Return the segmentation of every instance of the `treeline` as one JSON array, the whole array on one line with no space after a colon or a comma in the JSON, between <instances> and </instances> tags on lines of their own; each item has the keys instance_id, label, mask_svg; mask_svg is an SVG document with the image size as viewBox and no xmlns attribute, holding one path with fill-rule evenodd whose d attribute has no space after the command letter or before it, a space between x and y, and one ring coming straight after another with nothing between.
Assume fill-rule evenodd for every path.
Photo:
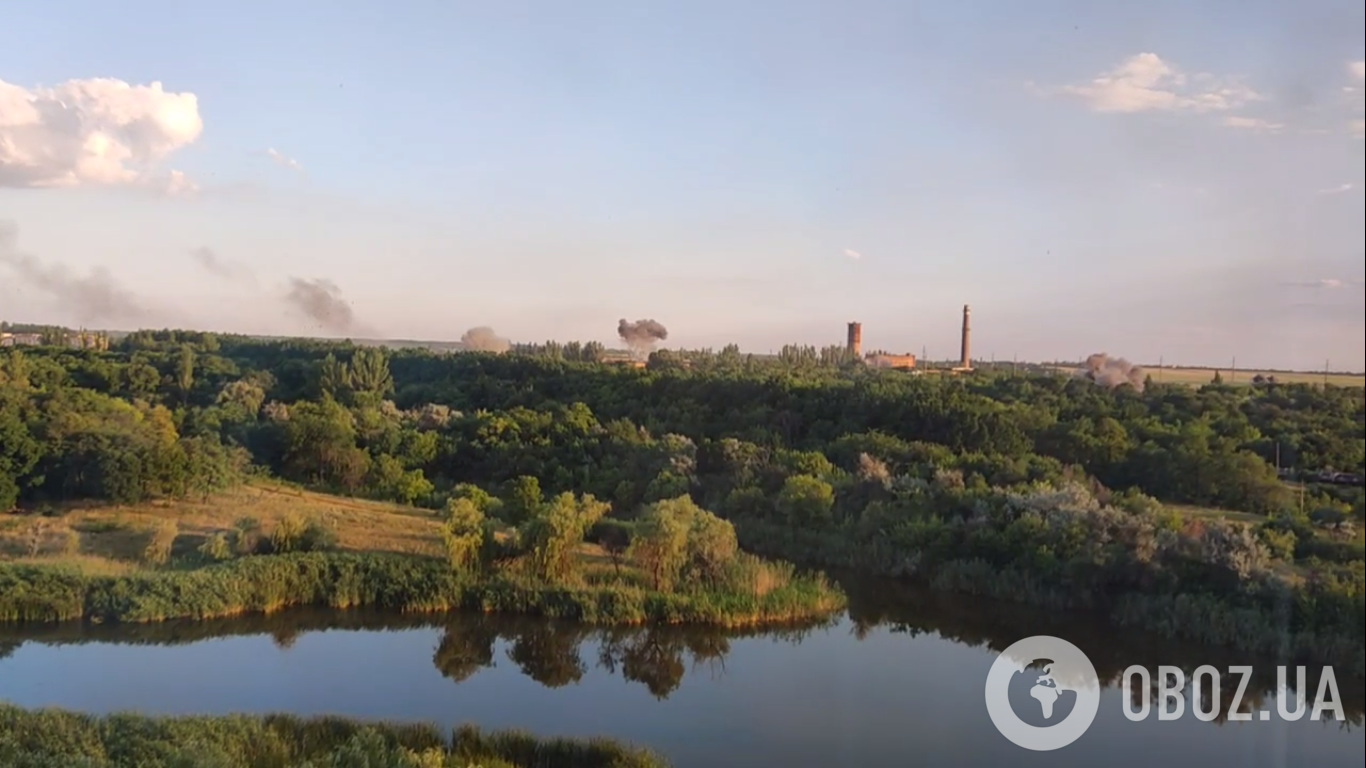
<instances>
[{"instance_id":1,"label":"treeline","mask_svg":"<svg viewBox=\"0 0 1366 768\"><path fill-rule=\"evenodd\" d=\"M561 346L514 354L450 354L162 332L129 335L108 353L77 350L12 351L3 364L0 471L26 503L80 497L126 499L193 491L176 478L191 476L201 489L240 476L243 455L275 475L333 491L448 509L452 565L484 568L505 544L550 582L566 560L551 531L593 534L608 550L630 548L659 587L704 562L677 532L719 515L747 549L822 566L849 566L871 573L932 579L942 587L1032 602L1102 609L1117 621L1217 643L1343 657L1362 668L1364 557L1351 518L1364 514L1360 488L1290 493L1274 465L1361 470L1366 447L1363 390L1299 385L1103 388L1087 380L1056 376L985 376L941 380L867 369L832 355L791 354L763 360L734 350L653 356L644 370L576 360ZM1153 498L1264 515L1260 526L1175 514ZM115 461L80 448L102 438L131 458ZM647 513L684 497L691 506L671 521ZM565 493L604 501L597 513L556 501ZM510 544L488 533L491 518L518 531ZM504 497L496 514L472 490ZM588 519L631 522L630 534ZM145 463L159 450L184 459ZM192 455L213 468L188 472Z\"/></svg>"},{"instance_id":2,"label":"treeline","mask_svg":"<svg viewBox=\"0 0 1366 768\"><path fill-rule=\"evenodd\" d=\"M196 333L164 332L131 334L106 353L82 350L12 351L0 368L5 413L0 428L11 440L0 460L0 479L22 498L120 497L177 488L179 468L216 448L204 442L181 450L193 457L141 461L157 452L133 430L109 424L134 420L104 399L70 393L73 388L170 412L180 436L248 448L257 462L290 476L350 492L420 502L430 495L429 483L481 482L451 470L450 463L501 426L474 422L486 411L497 421L558 419L577 402L601 425L683 435L699 444L730 437L769 449L819 451L845 435L875 432L964 454L1075 466L1111 489L1135 488L1162 500L1268 514L1299 510L1299 499L1278 480L1275 467L1361 472L1366 460L1366 397L1362 389L1279 384L1259 387L1152 385L1140 394L1127 387L1110 391L1082 379L1054 376L987 376L945 381L843 365L744 356L735 349L690 353L687 369L661 364L658 352L647 371L568 360L563 347L547 347L536 354L438 354L416 349L395 352L323 342L266 342ZM1362 511L1361 492L1348 488L1337 498L1310 498L1310 505ZM56 412L87 412L80 424L52 424ZM151 467L148 478L115 479L134 465ZM351 441L351 450L309 449L316 436L330 448ZM93 452L129 457L91 466ZM462 431L462 441L421 432ZM567 486L541 475L542 484L559 491ZM76 455L66 467L55 453ZM297 413L297 427L282 423Z\"/></svg>"},{"instance_id":3,"label":"treeline","mask_svg":"<svg viewBox=\"0 0 1366 768\"><path fill-rule=\"evenodd\" d=\"M0 703L0 763L11 768L360 768L536 768L546 765L567 768L664 768L667 764L659 755L609 740L541 739L519 731L485 732L467 725L449 735L431 724L368 723L339 717L301 718L287 715L196 717L149 717L135 714L87 715L52 709L29 711Z\"/></svg>"}]
</instances>

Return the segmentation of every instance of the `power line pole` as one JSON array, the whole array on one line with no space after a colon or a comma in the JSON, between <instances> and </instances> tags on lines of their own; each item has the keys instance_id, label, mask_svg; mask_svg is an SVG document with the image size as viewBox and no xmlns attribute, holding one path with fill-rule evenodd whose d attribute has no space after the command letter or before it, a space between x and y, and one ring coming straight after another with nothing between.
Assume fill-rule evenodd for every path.
<instances>
[{"instance_id":1,"label":"power line pole","mask_svg":"<svg viewBox=\"0 0 1366 768\"><path fill-rule=\"evenodd\" d=\"M1324 370L1323 384L1326 390L1328 385L1328 381L1330 366L1330 360L1326 360Z\"/></svg>"},{"instance_id":2,"label":"power line pole","mask_svg":"<svg viewBox=\"0 0 1366 768\"><path fill-rule=\"evenodd\" d=\"M1234 356L1231 361L1230 376L1230 383L1236 382L1236 374L1237 370L1236 365L1236 356Z\"/></svg>"},{"instance_id":3,"label":"power line pole","mask_svg":"<svg viewBox=\"0 0 1366 768\"><path fill-rule=\"evenodd\" d=\"M1164 357L1160 355L1159 360L1159 382L1163 382L1164 361Z\"/></svg>"}]
</instances>

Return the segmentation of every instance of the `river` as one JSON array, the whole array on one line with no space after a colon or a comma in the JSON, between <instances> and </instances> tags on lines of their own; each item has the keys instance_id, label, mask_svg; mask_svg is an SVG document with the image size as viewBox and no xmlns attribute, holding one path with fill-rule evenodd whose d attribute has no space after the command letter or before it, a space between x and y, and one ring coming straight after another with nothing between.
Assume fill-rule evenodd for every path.
<instances>
[{"instance_id":1,"label":"river","mask_svg":"<svg viewBox=\"0 0 1366 768\"><path fill-rule=\"evenodd\" d=\"M1274 709L1274 666L1221 650L1194 648L1108 628L1091 617L1043 615L1027 608L879 584L874 588L852 585L850 612L826 624L778 631L744 632L667 628L606 630L521 617L451 616L430 617L305 610L211 622L123 626L56 625L0 628L0 698L28 708L51 706L98 713L132 709L151 714L296 713L523 728L539 735L608 736L656 749L680 768L739 766L1046 766L1050 768L1180 766L1361 766L1366 763L1362 718L1366 683L1344 677L1337 680L1348 721L1201 722L1188 713L1176 721L1128 721L1118 685L1104 688L1095 722L1076 742L1055 752L1029 752L1007 741L993 726L984 703L984 681L998 651L1026 635L1051 633L1077 644L1109 683L1129 664L1182 666L1252 664L1258 671L1243 701L1244 710ZM1011 696L1023 718L1038 707L1012 685ZM1063 698L1055 717L1067 717L1072 700Z\"/></svg>"}]
</instances>

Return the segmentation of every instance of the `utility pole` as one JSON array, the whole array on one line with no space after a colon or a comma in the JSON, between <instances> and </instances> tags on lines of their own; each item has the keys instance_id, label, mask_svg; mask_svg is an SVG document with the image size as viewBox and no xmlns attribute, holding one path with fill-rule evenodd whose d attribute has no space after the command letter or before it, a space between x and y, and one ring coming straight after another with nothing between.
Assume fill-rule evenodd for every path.
<instances>
[{"instance_id":1,"label":"utility pole","mask_svg":"<svg viewBox=\"0 0 1366 768\"><path fill-rule=\"evenodd\" d=\"M1164 357L1160 355L1159 360L1159 382L1163 382L1164 361Z\"/></svg>"},{"instance_id":2,"label":"utility pole","mask_svg":"<svg viewBox=\"0 0 1366 768\"><path fill-rule=\"evenodd\" d=\"M1328 384L1328 379L1330 367L1330 360L1326 360L1324 370L1323 384L1326 390Z\"/></svg>"},{"instance_id":3,"label":"utility pole","mask_svg":"<svg viewBox=\"0 0 1366 768\"><path fill-rule=\"evenodd\" d=\"M1236 382L1236 356L1234 356L1231 361L1230 376L1230 383Z\"/></svg>"}]
</instances>

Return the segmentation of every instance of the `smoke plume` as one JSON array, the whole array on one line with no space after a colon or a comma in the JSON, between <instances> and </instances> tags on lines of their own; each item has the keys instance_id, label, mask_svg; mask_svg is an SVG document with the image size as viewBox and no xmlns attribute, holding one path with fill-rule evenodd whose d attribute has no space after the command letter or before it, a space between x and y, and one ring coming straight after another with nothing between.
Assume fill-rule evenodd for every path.
<instances>
[{"instance_id":1,"label":"smoke plume","mask_svg":"<svg viewBox=\"0 0 1366 768\"><path fill-rule=\"evenodd\" d=\"M116 284L110 274L104 268L97 268L84 276L72 275L64 265L47 265L17 249L17 227L9 222L0 222L0 264L6 265L17 275L18 281L55 299L74 315L80 323L132 321L145 317L148 313L137 297Z\"/></svg>"},{"instance_id":2,"label":"smoke plume","mask_svg":"<svg viewBox=\"0 0 1366 768\"><path fill-rule=\"evenodd\" d=\"M644 319L633 322L621 319L618 325L618 335L636 355L641 357L648 356L657 342L667 340L668 332L664 325L652 319Z\"/></svg>"},{"instance_id":3,"label":"smoke plume","mask_svg":"<svg viewBox=\"0 0 1366 768\"><path fill-rule=\"evenodd\" d=\"M1096 353L1088 356L1083 368L1077 373L1099 385L1112 389L1125 384L1131 385L1135 390L1142 392L1146 375L1143 369L1130 363L1122 358L1112 358L1104 353Z\"/></svg>"},{"instance_id":4,"label":"smoke plume","mask_svg":"<svg viewBox=\"0 0 1366 768\"><path fill-rule=\"evenodd\" d=\"M199 247L190 251L190 256L206 271L216 276L229 280L242 282L253 286L257 284L254 274L247 267L223 259L217 255L215 251L207 247Z\"/></svg>"},{"instance_id":5,"label":"smoke plume","mask_svg":"<svg viewBox=\"0 0 1366 768\"><path fill-rule=\"evenodd\" d=\"M498 336L491 327L481 326L469 329L462 335L460 342L463 349L467 351L481 352L504 353L510 349L511 342L507 339Z\"/></svg>"},{"instance_id":6,"label":"smoke plume","mask_svg":"<svg viewBox=\"0 0 1366 768\"><path fill-rule=\"evenodd\" d=\"M351 305L342 298L340 287L329 280L320 278L311 280L291 277L289 291L285 298L286 303L324 330L339 333L347 333L357 330L357 323Z\"/></svg>"}]
</instances>

